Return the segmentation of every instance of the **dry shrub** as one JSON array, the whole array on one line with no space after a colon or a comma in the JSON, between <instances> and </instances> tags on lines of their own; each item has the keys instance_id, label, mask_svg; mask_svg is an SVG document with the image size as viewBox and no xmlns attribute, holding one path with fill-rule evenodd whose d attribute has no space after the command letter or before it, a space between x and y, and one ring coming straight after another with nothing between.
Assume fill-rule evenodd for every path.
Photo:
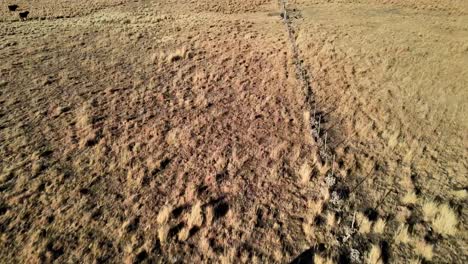
<instances>
[{"instance_id":1,"label":"dry shrub","mask_svg":"<svg viewBox=\"0 0 468 264\"><path fill-rule=\"evenodd\" d=\"M159 224L163 224L168 222L170 214L172 210L172 206L168 205L166 205L160 210L158 214L157 219L156 219Z\"/></svg>"},{"instance_id":2,"label":"dry shrub","mask_svg":"<svg viewBox=\"0 0 468 264\"><path fill-rule=\"evenodd\" d=\"M168 132L168 133L166 137L166 142L170 145L177 145L178 141L178 137L180 136L179 130L176 128L175 128Z\"/></svg>"},{"instance_id":3,"label":"dry shrub","mask_svg":"<svg viewBox=\"0 0 468 264\"><path fill-rule=\"evenodd\" d=\"M214 219L215 214L214 209L212 206L208 206L206 209L206 225L209 226L211 225Z\"/></svg>"},{"instance_id":4,"label":"dry shrub","mask_svg":"<svg viewBox=\"0 0 468 264\"><path fill-rule=\"evenodd\" d=\"M178 234L178 239L181 241L186 241L189 237L190 231L189 227L184 227Z\"/></svg>"},{"instance_id":5,"label":"dry shrub","mask_svg":"<svg viewBox=\"0 0 468 264\"><path fill-rule=\"evenodd\" d=\"M304 184L308 183L310 181L311 173L312 173L312 169L308 163L306 161L301 167L299 171L299 174L301 178L301 182Z\"/></svg>"},{"instance_id":6,"label":"dry shrub","mask_svg":"<svg viewBox=\"0 0 468 264\"><path fill-rule=\"evenodd\" d=\"M320 255L316 254L314 256L313 263L316 264L332 264L334 263L332 259L328 258L321 257Z\"/></svg>"},{"instance_id":7,"label":"dry shrub","mask_svg":"<svg viewBox=\"0 0 468 264\"><path fill-rule=\"evenodd\" d=\"M438 204L431 200L425 200L422 205L422 209L425 221L432 221L436 215L438 211Z\"/></svg>"},{"instance_id":8,"label":"dry shrub","mask_svg":"<svg viewBox=\"0 0 468 264\"><path fill-rule=\"evenodd\" d=\"M407 205L408 204L416 204L418 200L418 198L414 191L412 191L408 193L402 198L402 203Z\"/></svg>"},{"instance_id":9,"label":"dry shrub","mask_svg":"<svg viewBox=\"0 0 468 264\"><path fill-rule=\"evenodd\" d=\"M315 201L311 200L309 200L308 203L308 209L309 215L314 216L315 216L321 213L322 212L323 202L322 200Z\"/></svg>"},{"instance_id":10,"label":"dry shrub","mask_svg":"<svg viewBox=\"0 0 468 264\"><path fill-rule=\"evenodd\" d=\"M92 117L90 113L90 108L89 104L86 104L78 110L76 114L76 125L78 129L87 129L91 126L93 121Z\"/></svg>"},{"instance_id":11,"label":"dry shrub","mask_svg":"<svg viewBox=\"0 0 468 264\"><path fill-rule=\"evenodd\" d=\"M302 224L304 234L309 238L313 236L314 232L314 228L313 228L312 224L307 221L308 222L303 222L303 226Z\"/></svg>"},{"instance_id":12,"label":"dry shrub","mask_svg":"<svg viewBox=\"0 0 468 264\"><path fill-rule=\"evenodd\" d=\"M422 262L420 258L415 258L417 259L411 259L409 262L409 264L421 264Z\"/></svg>"},{"instance_id":13,"label":"dry shrub","mask_svg":"<svg viewBox=\"0 0 468 264\"><path fill-rule=\"evenodd\" d=\"M398 229L394 237L394 239L395 243L399 244L402 243L407 243L411 241L410 236L408 232L408 226L403 224L398 228Z\"/></svg>"},{"instance_id":14,"label":"dry shrub","mask_svg":"<svg viewBox=\"0 0 468 264\"><path fill-rule=\"evenodd\" d=\"M381 251L380 247L376 245L372 245L370 250L367 256L366 263L371 264L383 264L383 262L381 258Z\"/></svg>"},{"instance_id":15,"label":"dry shrub","mask_svg":"<svg viewBox=\"0 0 468 264\"><path fill-rule=\"evenodd\" d=\"M424 216L424 220L432 223L432 226L436 232L442 235L452 235L456 234L458 221L456 213L451 209L449 205L445 204L440 205L432 201L425 201L422 206Z\"/></svg>"},{"instance_id":16,"label":"dry shrub","mask_svg":"<svg viewBox=\"0 0 468 264\"><path fill-rule=\"evenodd\" d=\"M461 199L460 200L468 198L468 194L467 190L461 189L463 190L455 190L450 193L457 199Z\"/></svg>"},{"instance_id":17,"label":"dry shrub","mask_svg":"<svg viewBox=\"0 0 468 264\"><path fill-rule=\"evenodd\" d=\"M458 220L456 214L448 205L444 204L438 207L438 213L432 222L432 225L435 231L440 234L445 235L453 235L455 234L457 230L456 225L458 224Z\"/></svg>"},{"instance_id":18,"label":"dry shrub","mask_svg":"<svg viewBox=\"0 0 468 264\"><path fill-rule=\"evenodd\" d=\"M158 229L158 236L159 240L163 245L167 240L168 236L170 228L171 227L167 224L166 224L162 226Z\"/></svg>"},{"instance_id":19,"label":"dry shrub","mask_svg":"<svg viewBox=\"0 0 468 264\"><path fill-rule=\"evenodd\" d=\"M236 249L234 248L230 248L227 253L226 251L220 258L220 262L221 264L225 264L234 263L236 259Z\"/></svg>"},{"instance_id":20,"label":"dry shrub","mask_svg":"<svg viewBox=\"0 0 468 264\"><path fill-rule=\"evenodd\" d=\"M356 219L359 226L359 232L365 234L365 233L369 233L371 229L371 223L369 220L363 213L360 212L356 214Z\"/></svg>"},{"instance_id":21,"label":"dry shrub","mask_svg":"<svg viewBox=\"0 0 468 264\"><path fill-rule=\"evenodd\" d=\"M332 227L335 226L336 222L335 215L333 212L328 212L326 216L326 221L328 226Z\"/></svg>"},{"instance_id":22,"label":"dry shrub","mask_svg":"<svg viewBox=\"0 0 468 264\"><path fill-rule=\"evenodd\" d=\"M201 207L201 202L197 202L192 208L190 215L188 219L188 225L190 228L194 226L201 226L203 222L203 215Z\"/></svg>"},{"instance_id":23,"label":"dry shrub","mask_svg":"<svg viewBox=\"0 0 468 264\"><path fill-rule=\"evenodd\" d=\"M384 220L380 218L374 223L373 230L373 232L379 234L383 233L385 229L386 224L385 220Z\"/></svg>"},{"instance_id":24,"label":"dry shrub","mask_svg":"<svg viewBox=\"0 0 468 264\"><path fill-rule=\"evenodd\" d=\"M414 242L414 248L416 253L420 256L427 260L431 260L433 256L433 249L432 245L427 244L425 241L421 240L418 240Z\"/></svg>"}]
</instances>

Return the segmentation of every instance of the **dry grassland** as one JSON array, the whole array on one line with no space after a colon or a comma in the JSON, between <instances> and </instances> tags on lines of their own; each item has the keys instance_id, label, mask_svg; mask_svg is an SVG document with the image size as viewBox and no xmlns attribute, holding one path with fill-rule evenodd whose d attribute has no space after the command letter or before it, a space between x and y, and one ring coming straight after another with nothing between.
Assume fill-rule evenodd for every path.
<instances>
[{"instance_id":1,"label":"dry grassland","mask_svg":"<svg viewBox=\"0 0 468 264\"><path fill-rule=\"evenodd\" d=\"M278 1L266 0L177 0L7 1L0 6L0 239L0 262L11 263L178 263L409 263L466 263L467 223L468 99L468 9L465 1L414 0L410 1L330 1L312 0L290 1L287 6L294 39L289 38ZM310 78L316 101L311 106L296 72L292 41L298 44L299 56ZM311 130L317 116L321 116L321 137L325 134L334 159L322 159L323 140L316 141ZM18 14L7 10L9 3L31 12L28 20L20 23Z\"/></svg>"}]
</instances>

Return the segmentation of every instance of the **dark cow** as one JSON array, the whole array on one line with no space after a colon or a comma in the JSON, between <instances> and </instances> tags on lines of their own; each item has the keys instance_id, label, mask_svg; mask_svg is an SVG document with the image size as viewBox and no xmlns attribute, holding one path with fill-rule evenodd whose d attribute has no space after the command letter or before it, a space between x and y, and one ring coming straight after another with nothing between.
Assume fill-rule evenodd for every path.
<instances>
[{"instance_id":1,"label":"dark cow","mask_svg":"<svg viewBox=\"0 0 468 264\"><path fill-rule=\"evenodd\" d=\"M9 12L10 11L16 11L18 7L18 5L14 4L16 5L8 5Z\"/></svg>"},{"instance_id":2,"label":"dark cow","mask_svg":"<svg viewBox=\"0 0 468 264\"><path fill-rule=\"evenodd\" d=\"M27 20L27 17L30 12L28 11L23 11L25 12L20 12L19 14L20 20L24 21Z\"/></svg>"}]
</instances>

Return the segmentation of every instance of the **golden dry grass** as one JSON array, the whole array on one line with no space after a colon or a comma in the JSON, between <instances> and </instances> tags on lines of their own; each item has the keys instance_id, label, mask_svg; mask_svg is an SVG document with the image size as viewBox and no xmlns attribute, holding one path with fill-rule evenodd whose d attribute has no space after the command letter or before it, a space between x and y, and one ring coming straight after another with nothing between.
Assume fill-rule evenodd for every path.
<instances>
[{"instance_id":1,"label":"golden dry grass","mask_svg":"<svg viewBox=\"0 0 468 264\"><path fill-rule=\"evenodd\" d=\"M161 210L160 210L158 214L157 219L156 219L159 224L164 224L168 222L172 210L172 206L168 205L164 206L163 206Z\"/></svg>"},{"instance_id":2,"label":"golden dry grass","mask_svg":"<svg viewBox=\"0 0 468 264\"><path fill-rule=\"evenodd\" d=\"M456 214L450 206L446 204L439 204L429 200L423 201L422 207L424 219L432 224L432 226L437 233L444 235L454 235L457 230L458 218Z\"/></svg>"},{"instance_id":3,"label":"golden dry grass","mask_svg":"<svg viewBox=\"0 0 468 264\"><path fill-rule=\"evenodd\" d=\"M433 254L433 246L426 243L425 241L421 240L417 240L413 242L415 253L419 256L420 256L429 261L432 260Z\"/></svg>"},{"instance_id":4,"label":"golden dry grass","mask_svg":"<svg viewBox=\"0 0 468 264\"><path fill-rule=\"evenodd\" d=\"M326 215L326 222L329 227L334 227L336 223L336 221L335 214L332 212L328 212Z\"/></svg>"},{"instance_id":5,"label":"golden dry grass","mask_svg":"<svg viewBox=\"0 0 468 264\"><path fill-rule=\"evenodd\" d=\"M432 221L435 217L437 215L438 211L439 204L431 200L425 200L422 204L422 209L425 221Z\"/></svg>"},{"instance_id":6,"label":"golden dry grass","mask_svg":"<svg viewBox=\"0 0 468 264\"><path fill-rule=\"evenodd\" d=\"M166 243L167 241L168 236L170 228L171 227L167 224L162 225L164 226L159 227L158 232L158 238L161 243Z\"/></svg>"},{"instance_id":7,"label":"golden dry grass","mask_svg":"<svg viewBox=\"0 0 468 264\"><path fill-rule=\"evenodd\" d=\"M335 263L332 259L328 258L321 257L320 255L316 254L314 256L313 263L318 264L333 264Z\"/></svg>"},{"instance_id":8,"label":"golden dry grass","mask_svg":"<svg viewBox=\"0 0 468 264\"><path fill-rule=\"evenodd\" d=\"M405 204L417 204L418 200L418 198L414 191L412 191L405 194L405 195L402 199L402 203Z\"/></svg>"},{"instance_id":9,"label":"golden dry grass","mask_svg":"<svg viewBox=\"0 0 468 264\"><path fill-rule=\"evenodd\" d=\"M383 264L383 261L381 255L381 251L380 247L376 245L372 245L370 250L367 255L366 259L366 263L371 264Z\"/></svg>"},{"instance_id":10,"label":"golden dry grass","mask_svg":"<svg viewBox=\"0 0 468 264\"><path fill-rule=\"evenodd\" d=\"M370 232L371 230L372 222L362 213L360 212L356 214L356 217L357 223L359 227L359 232L365 234Z\"/></svg>"},{"instance_id":11,"label":"golden dry grass","mask_svg":"<svg viewBox=\"0 0 468 264\"><path fill-rule=\"evenodd\" d=\"M438 207L438 212L434 219L433 218L432 225L433 227L436 232L443 235L453 235L457 232L457 228L458 220L456 213L447 204L443 204Z\"/></svg>"},{"instance_id":12,"label":"golden dry grass","mask_svg":"<svg viewBox=\"0 0 468 264\"><path fill-rule=\"evenodd\" d=\"M303 184L307 184L310 180L311 175L312 171L312 169L308 162L305 162L300 168L299 173L301 181Z\"/></svg>"},{"instance_id":13,"label":"golden dry grass","mask_svg":"<svg viewBox=\"0 0 468 264\"><path fill-rule=\"evenodd\" d=\"M423 261L419 258L415 258L417 259L411 259L409 260L409 264L421 264L422 262Z\"/></svg>"},{"instance_id":14,"label":"golden dry grass","mask_svg":"<svg viewBox=\"0 0 468 264\"><path fill-rule=\"evenodd\" d=\"M444 223L439 204L451 203L458 209L463 207L464 191L459 190L465 181L467 153L464 148L466 139L466 112L467 106L465 85L467 64L466 41L456 32L460 21L467 22L468 17L459 13L465 13L467 5L459 1L454 4L438 0L410 1L357 1L344 0L331 2L299 0L298 6L305 6L301 11L301 20L294 23L299 47L312 78L316 98L332 109L330 117L332 127L339 126L340 138L346 142L353 142L346 152L347 143L337 152L347 165L358 171L353 179L353 185L360 183L360 179L367 177L352 194L350 203L363 211L378 204L378 218L388 219L386 226L378 219L368 228L368 224L360 225L362 216L357 217L357 230L363 234L370 231L376 236L394 236L391 247L395 257L388 262L408 261L412 257L407 250L413 240L420 239L431 230L439 234L460 230L462 214L444 212L448 220ZM433 258L437 262L445 262L444 255L449 254L458 263L463 257L452 252L461 252L460 244L464 239L445 234L438 242ZM431 16L438 12L453 16L455 20L449 25L440 17ZM429 24L445 24L443 29L437 30ZM427 194L437 198L437 202L427 200ZM385 198L385 190L396 190ZM437 232L434 223L435 218L439 227ZM447 43L451 43L456 51L448 47ZM396 233L395 226L402 225ZM451 90L445 89L450 82ZM411 236L407 230L411 225ZM420 220L428 223L419 225Z\"/></svg>"},{"instance_id":15,"label":"golden dry grass","mask_svg":"<svg viewBox=\"0 0 468 264\"><path fill-rule=\"evenodd\" d=\"M411 240L410 234L408 232L408 226L404 224L403 224L399 226L394 236L394 239L395 243L399 244L402 243L409 243Z\"/></svg>"},{"instance_id":16,"label":"golden dry grass","mask_svg":"<svg viewBox=\"0 0 468 264\"><path fill-rule=\"evenodd\" d=\"M291 18L300 57L311 79L315 99L326 116L324 124L332 150L337 156L333 164L320 157L310 129L311 113L296 75L288 36L279 18L277 2L267 0L133 1L111 0L80 1L8 0L32 11L31 20L19 23L15 14L0 10L0 160L0 224L3 232L0 241L0 258L13 263L67 263L79 259L86 263L113 262L274 263L288 262L319 241L327 246L324 252L315 254L315 263L330 263L339 258L339 237L351 220L350 203L359 213L355 223L360 233L351 237L381 241L391 236L398 221L403 223L390 243L390 263L417 256L440 263L448 253L459 252L463 241L456 234L464 231L465 215L454 210L462 207L467 193L459 189L466 171L464 141L466 106L466 61L465 21L459 0L449 3L438 0L384 1L351 1L299 0L288 3L302 19ZM330 192L343 194L367 175L367 179L347 197L341 197L340 212L335 215L335 204L328 203ZM374 246L360 257L370 263L381 263L383 247ZM421 239L430 227L441 236L436 248ZM338 180L337 189L324 187L323 178L333 168ZM426 223L412 225L412 235L408 233L407 219L419 221L419 204ZM428 201L421 203L426 193L440 197L440 204ZM393 192L375 207L387 189L400 188L397 195ZM452 254L455 263L465 256ZM376 207L377 220L371 215Z\"/></svg>"},{"instance_id":17,"label":"golden dry grass","mask_svg":"<svg viewBox=\"0 0 468 264\"><path fill-rule=\"evenodd\" d=\"M384 233L386 225L386 221L384 219L380 218L373 224L373 232L377 234L381 234Z\"/></svg>"},{"instance_id":18,"label":"golden dry grass","mask_svg":"<svg viewBox=\"0 0 468 264\"><path fill-rule=\"evenodd\" d=\"M464 189L462 190L455 190L450 193L456 198L462 200L462 199L466 199L468 196L468 191Z\"/></svg>"},{"instance_id":19,"label":"golden dry grass","mask_svg":"<svg viewBox=\"0 0 468 264\"><path fill-rule=\"evenodd\" d=\"M196 226L201 226L203 222L203 214L201 206L201 202L197 202L192 208L192 209L187 222L189 227L190 228Z\"/></svg>"}]
</instances>

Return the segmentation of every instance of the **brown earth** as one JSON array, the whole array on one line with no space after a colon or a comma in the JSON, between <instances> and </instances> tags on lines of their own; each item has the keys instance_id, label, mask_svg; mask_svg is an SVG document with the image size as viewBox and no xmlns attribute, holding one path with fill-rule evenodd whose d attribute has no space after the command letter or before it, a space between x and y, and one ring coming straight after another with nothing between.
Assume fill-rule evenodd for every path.
<instances>
[{"instance_id":1,"label":"brown earth","mask_svg":"<svg viewBox=\"0 0 468 264\"><path fill-rule=\"evenodd\" d=\"M0 10L0 177L0 258L4 263L81 262L199 262L288 263L303 253L301 261L358 261L366 263L466 263L467 181L468 17L465 1L359 1L293 1L287 5L294 38L290 40L277 1L220 0L216 1L163 0L127 1L100 0L86 1L8 1ZM322 140L325 133L335 158L323 160L321 142L311 137L311 118L322 116ZM297 65L304 65L315 96L312 104L306 100L308 94L296 75ZM21 22L5 5L14 3L31 12L29 21ZM300 64L290 48L297 43Z\"/></svg>"}]
</instances>

